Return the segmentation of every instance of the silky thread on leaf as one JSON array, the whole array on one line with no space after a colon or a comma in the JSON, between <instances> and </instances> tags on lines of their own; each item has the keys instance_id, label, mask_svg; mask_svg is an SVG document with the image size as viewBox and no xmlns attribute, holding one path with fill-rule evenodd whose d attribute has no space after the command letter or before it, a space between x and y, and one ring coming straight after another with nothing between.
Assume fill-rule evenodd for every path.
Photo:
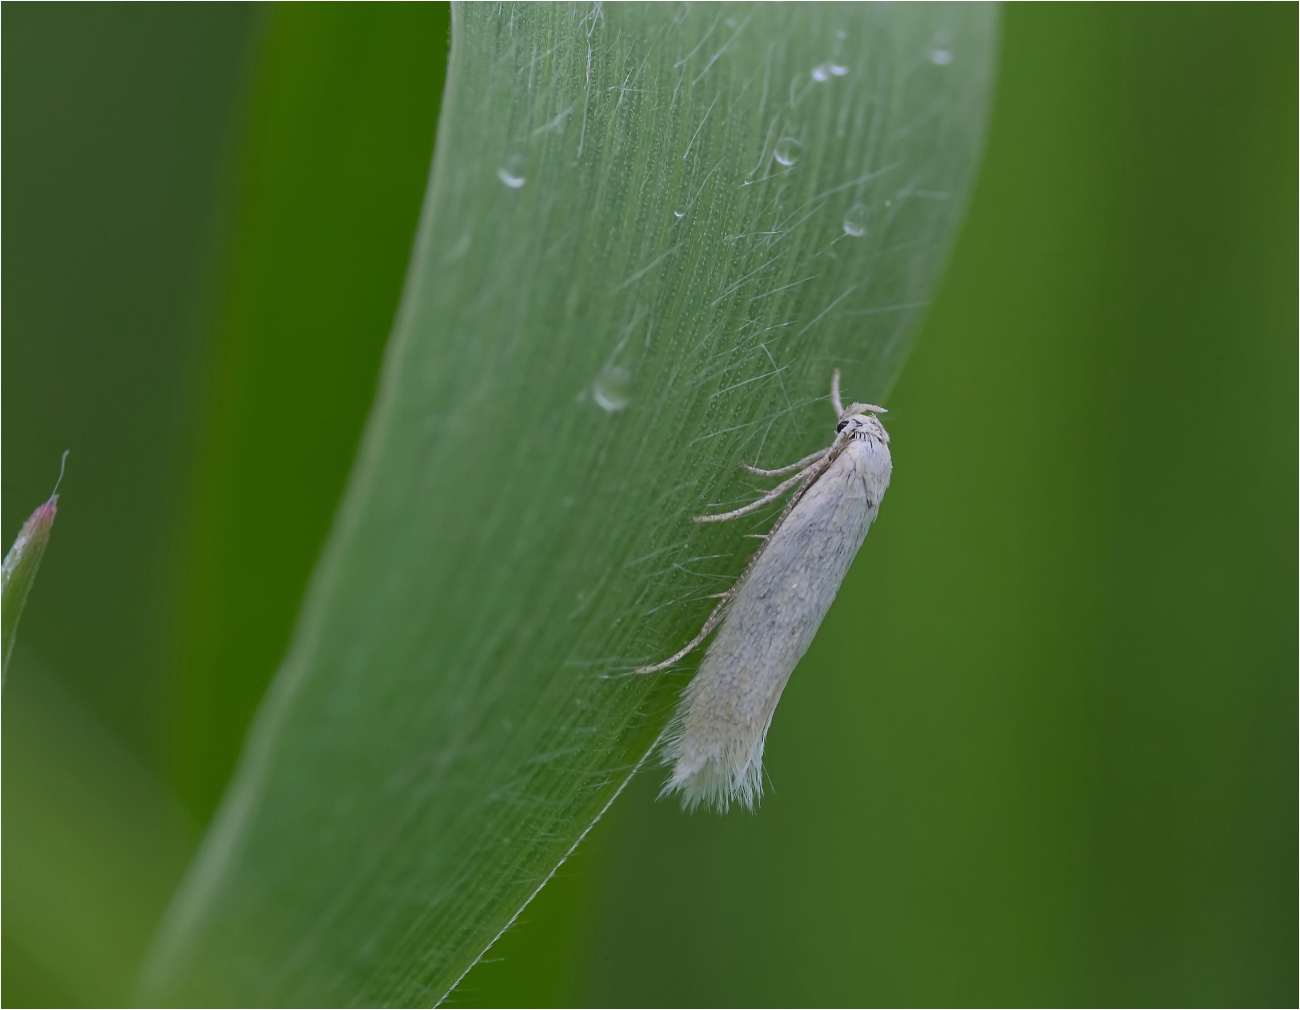
<instances>
[{"instance_id":1,"label":"silky thread on leaf","mask_svg":"<svg viewBox=\"0 0 1300 1010\"><path fill-rule=\"evenodd\" d=\"M831 379L831 402L837 416L836 435L830 446L783 468L765 470L745 465L745 469L762 476L794 474L746 506L725 513L692 517L695 522L724 522L747 515L793 491L788 503L732 588L725 592L695 638L666 661L634 671L647 674L668 668L696 649L715 628L719 629L695 677L687 687L662 738L662 762L673 769L660 795L679 794L684 808L692 810L701 804L725 813L733 801L752 811L762 794L762 752L775 708L794 668L811 643L879 509L892 472L889 437L876 415L886 409L868 403L841 403L839 369Z\"/></svg>"}]
</instances>

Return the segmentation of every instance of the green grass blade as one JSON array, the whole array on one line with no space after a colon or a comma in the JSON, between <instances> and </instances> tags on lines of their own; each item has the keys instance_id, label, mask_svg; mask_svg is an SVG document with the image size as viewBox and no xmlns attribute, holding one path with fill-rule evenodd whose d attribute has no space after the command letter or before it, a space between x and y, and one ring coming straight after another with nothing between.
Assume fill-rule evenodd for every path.
<instances>
[{"instance_id":1,"label":"green grass blade","mask_svg":"<svg viewBox=\"0 0 1300 1010\"><path fill-rule=\"evenodd\" d=\"M48 500L37 508L24 523L0 566L0 683L3 683L16 637L16 630L49 540L53 524L57 515L58 498L57 487ZM66 450L62 460L66 464L67 454Z\"/></svg>"},{"instance_id":2,"label":"green grass blade","mask_svg":"<svg viewBox=\"0 0 1300 1010\"><path fill-rule=\"evenodd\" d=\"M995 45L995 15L989 6L760 5L683 8L464 5L455 9L451 63L429 191L400 313L361 455L286 659L261 708L237 775L155 948L146 994L163 1002L426 1005L439 1001L554 870L646 757L687 674L636 678L630 668L661 657L688 639L754 544L735 530L690 525L689 514L748 493L736 463L782 464L825 443L831 417L824 394L835 364L854 398L885 399L950 241L977 161Z\"/></svg>"},{"instance_id":3,"label":"green grass blade","mask_svg":"<svg viewBox=\"0 0 1300 1010\"><path fill-rule=\"evenodd\" d=\"M443 4L280 4L269 7L250 80L228 248L200 406L203 427L195 455L195 488L187 528L181 640L175 665L183 674L169 714L172 774L180 794L201 819L211 816L237 761L242 738L285 648L311 571L342 494L374 391L384 347L396 311L432 154L450 14Z\"/></svg>"}]
</instances>

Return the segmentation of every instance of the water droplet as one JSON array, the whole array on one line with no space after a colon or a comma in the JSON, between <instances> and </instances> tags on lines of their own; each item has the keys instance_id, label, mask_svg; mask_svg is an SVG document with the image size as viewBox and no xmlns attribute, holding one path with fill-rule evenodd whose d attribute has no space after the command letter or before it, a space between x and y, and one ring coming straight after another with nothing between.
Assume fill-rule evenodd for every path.
<instances>
[{"instance_id":1,"label":"water droplet","mask_svg":"<svg viewBox=\"0 0 1300 1010\"><path fill-rule=\"evenodd\" d=\"M930 61L936 65L942 66L950 64L953 59L953 55L949 50L942 48L935 48L929 54Z\"/></svg>"},{"instance_id":2,"label":"water droplet","mask_svg":"<svg viewBox=\"0 0 1300 1010\"><path fill-rule=\"evenodd\" d=\"M814 81L819 82L823 82L829 79L831 75L828 64L821 64L811 70L811 76Z\"/></svg>"},{"instance_id":3,"label":"water droplet","mask_svg":"<svg viewBox=\"0 0 1300 1010\"><path fill-rule=\"evenodd\" d=\"M728 28L735 28L737 24L736 18L727 18L724 23Z\"/></svg>"},{"instance_id":4,"label":"water droplet","mask_svg":"<svg viewBox=\"0 0 1300 1010\"><path fill-rule=\"evenodd\" d=\"M680 219L685 216L686 211L684 206L680 206L675 208L673 212L675 218Z\"/></svg>"},{"instance_id":5,"label":"water droplet","mask_svg":"<svg viewBox=\"0 0 1300 1010\"><path fill-rule=\"evenodd\" d=\"M843 223L843 229L846 235L853 237L862 237L866 232L870 214L869 208L861 203L855 203L846 214Z\"/></svg>"},{"instance_id":6,"label":"water droplet","mask_svg":"<svg viewBox=\"0 0 1300 1010\"><path fill-rule=\"evenodd\" d=\"M777 143L774 152L775 159L782 165L791 166L796 163L800 155L802 146L800 142L791 137L782 137Z\"/></svg>"},{"instance_id":7,"label":"water droplet","mask_svg":"<svg viewBox=\"0 0 1300 1010\"><path fill-rule=\"evenodd\" d=\"M627 370L618 365L610 365L603 368L593 384L592 391L593 398L599 407L610 413L616 413L625 409L630 404L630 388L631 376Z\"/></svg>"},{"instance_id":8,"label":"water droplet","mask_svg":"<svg viewBox=\"0 0 1300 1010\"><path fill-rule=\"evenodd\" d=\"M843 29L837 29L835 32L835 37L842 40L847 38L847 32Z\"/></svg>"},{"instance_id":9,"label":"water droplet","mask_svg":"<svg viewBox=\"0 0 1300 1010\"><path fill-rule=\"evenodd\" d=\"M832 62L826 66L832 76L843 76L847 74L849 69L847 66L835 63Z\"/></svg>"},{"instance_id":10,"label":"water droplet","mask_svg":"<svg viewBox=\"0 0 1300 1010\"><path fill-rule=\"evenodd\" d=\"M512 155L506 159L505 163L497 171L498 177L503 184L512 189L521 189L525 184L525 159L519 155Z\"/></svg>"}]
</instances>

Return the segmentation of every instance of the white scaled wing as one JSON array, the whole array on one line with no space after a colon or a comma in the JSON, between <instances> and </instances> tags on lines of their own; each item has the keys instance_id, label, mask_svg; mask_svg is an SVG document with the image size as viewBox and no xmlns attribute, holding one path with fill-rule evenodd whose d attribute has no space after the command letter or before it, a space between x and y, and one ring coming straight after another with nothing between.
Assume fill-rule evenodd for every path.
<instances>
[{"instance_id":1,"label":"white scaled wing","mask_svg":"<svg viewBox=\"0 0 1300 1010\"><path fill-rule=\"evenodd\" d=\"M761 764L765 739L777 702L795 666L808 648L876 514L890 477L891 463L886 437L852 439L771 534L757 559L735 589L725 617L697 673L685 691L666 736L664 758L673 770L663 792L680 793L684 806L691 808L703 803L724 811L733 799L751 810L761 794Z\"/></svg>"}]
</instances>

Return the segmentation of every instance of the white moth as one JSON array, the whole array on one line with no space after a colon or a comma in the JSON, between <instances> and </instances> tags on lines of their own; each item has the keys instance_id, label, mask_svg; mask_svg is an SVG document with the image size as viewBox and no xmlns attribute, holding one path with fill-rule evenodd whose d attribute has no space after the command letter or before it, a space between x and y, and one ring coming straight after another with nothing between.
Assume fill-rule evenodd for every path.
<instances>
[{"instance_id":1,"label":"white moth","mask_svg":"<svg viewBox=\"0 0 1300 1010\"><path fill-rule=\"evenodd\" d=\"M796 473L751 504L724 514L693 517L696 522L722 522L752 513L795 488L790 501L734 586L727 591L696 637L686 647L662 663L636 670L640 674L666 669L696 648L715 628L720 627L694 679L690 682L664 735L663 760L673 770L660 795L679 793L686 809L703 804L725 812L733 800L752 810L762 793L762 753L775 708L793 670L810 645L877 513L891 476L889 436L875 415L885 408L859 403L841 405L838 369L832 376L831 401L839 420L831 446L776 471L744 467L764 477Z\"/></svg>"}]
</instances>

